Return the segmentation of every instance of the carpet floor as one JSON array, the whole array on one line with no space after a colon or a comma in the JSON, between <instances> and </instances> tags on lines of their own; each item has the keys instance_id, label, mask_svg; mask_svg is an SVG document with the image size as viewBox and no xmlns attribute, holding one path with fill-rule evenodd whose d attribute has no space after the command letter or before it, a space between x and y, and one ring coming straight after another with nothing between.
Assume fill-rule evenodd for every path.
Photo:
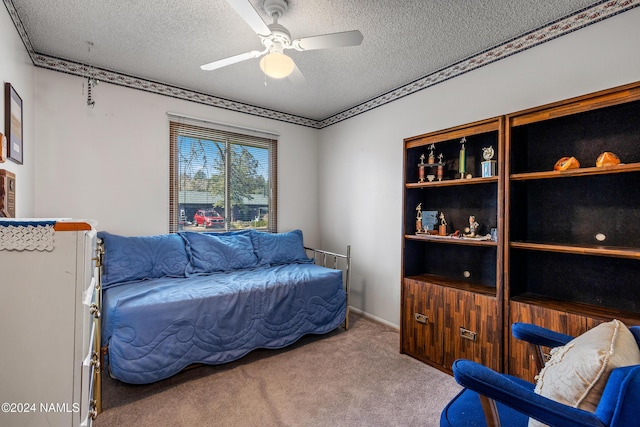
<instances>
[{"instance_id":1,"label":"carpet floor","mask_svg":"<svg viewBox=\"0 0 640 427\"><path fill-rule=\"evenodd\" d=\"M349 332L341 328L322 336L306 336L291 346L278 350L256 350L238 361L216 366L202 366L184 371L168 379L147 385L128 385L113 379L103 372L103 411L94 422L96 427L147 426L419 426L438 426L440 411L460 389L452 377L399 352L399 334L397 330L364 317L352 314Z\"/></svg>"}]
</instances>

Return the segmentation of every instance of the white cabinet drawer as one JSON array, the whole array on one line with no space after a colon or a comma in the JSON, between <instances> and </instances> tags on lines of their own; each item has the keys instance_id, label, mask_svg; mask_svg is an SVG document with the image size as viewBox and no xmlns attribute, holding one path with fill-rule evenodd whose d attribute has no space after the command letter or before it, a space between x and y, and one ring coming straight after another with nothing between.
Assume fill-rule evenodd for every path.
<instances>
[{"instance_id":1,"label":"white cabinet drawer","mask_svg":"<svg viewBox=\"0 0 640 427\"><path fill-rule=\"evenodd\" d=\"M89 340L94 338L89 336L96 333L91 331L94 327L95 320L100 316L100 310L98 298L98 293L96 290L96 278L92 278L88 287L83 291L83 302L82 307L83 311L82 318L82 334L83 338L82 345L82 350L83 354L86 354L87 349L94 347L89 345Z\"/></svg>"},{"instance_id":2,"label":"white cabinet drawer","mask_svg":"<svg viewBox=\"0 0 640 427\"><path fill-rule=\"evenodd\" d=\"M100 369L100 360L99 353L95 351L95 342L97 323L92 321L91 331L89 335L89 345L82 364L81 373L81 385L80 420L83 420L81 425L91 425L92 418L92 414L95 410L94 395L95 372Z\"/></svg>"}]
</instances>

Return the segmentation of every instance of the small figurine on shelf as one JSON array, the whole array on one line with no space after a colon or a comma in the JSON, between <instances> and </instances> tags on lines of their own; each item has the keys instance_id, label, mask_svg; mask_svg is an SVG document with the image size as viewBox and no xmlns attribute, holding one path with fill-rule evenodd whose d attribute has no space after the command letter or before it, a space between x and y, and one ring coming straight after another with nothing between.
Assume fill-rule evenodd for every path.
<instances>
[{"instance_id":1,"label":"small figurine on shelf","mask_svg":"<svg viewBox=\"0 0 640 427\"><path fill-rule=\"evenodd\" d=\"M417 213L416 220L416 233L421 233L422 231L422 210L421 203L419 203L416 208Z\"/></svg>"},{"instance_id":2,"label":"small figurine on shelf","mask_svg":"<svg viewBox=\"0 0 640 427\"><path fill-rule=\"evenodd\" d=\"M448 233L446 233L447 227L447 222L445 218L444 212L441 212L439 217L440 221L439 226L438 233L440 236L444 236Z\"/></svg>"},{"instance_id":3,"label":"small figurine on shelf","mask_svg":"<svg viewBox=\"0 0 640 427\"><path fill-rule=\"evenodd\" d=\"M469 218L469 227L466 227L464 236L467 237L476 237L479 228L479 224L476 220L475 216L471 215Z\"/></svg>"},{"instance_id":4,"label":"small figurine on shelf","mask_svg":"<svg viewBox=\"0 0 640 427\"><path fill-rule=\"evenodd\" d=\"M430 152L429 153L428 160L428 164L434 164L435 162L434 149L435 151L435 144L431 144L429 147Z\"/></svg>"},{"instance_id":5,"label":"small figurine on shelf","mask_svg":"<svg viewBox=\"0 0 640 427\"><path fill-rule=\"evenodd\" d=\"M441 152L438 156L437 176L438 181L442 181L444 173L443 155Z\"/></svg>"},{"instance_id":6,"label":"small figurine on shelf","mask_svg":"<svg viewBox=\"0 0 640 427\"><path fill-rule=\"evenodd\" d=\"M419 178L419 183L421 183L425 182L425 170L426 164L424 163L425 155L421 153L420 159L420 163L418 164Z\"/></svg>"}]
</instances>

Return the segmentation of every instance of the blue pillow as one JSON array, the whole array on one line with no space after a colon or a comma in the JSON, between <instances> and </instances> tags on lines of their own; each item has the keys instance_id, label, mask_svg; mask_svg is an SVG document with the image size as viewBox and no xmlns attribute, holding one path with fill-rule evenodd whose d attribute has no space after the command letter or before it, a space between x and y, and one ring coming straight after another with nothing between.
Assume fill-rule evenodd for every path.
<instances>
[{"instance_id":1,"label":"blue pillow","mask_svg":"<svg viewBox=\"0 0 640 427\"><path fill-rule=\"evenodd\" d=\"M249 232L209 233L187 232L181 232L180 235L184 238L187 243L191 258L191 264L192 268L188 273L199 274L204 274L219 271L228 271L256 267L257 265L257 259Z\"/></svg>"},{"instance_id":2,"label":"blue pillow","mask_svg":"<svg viewBox=\"0 0 640 427\"><path fill-rule=\"evenodd\" d=\"M314 261L308 257L304 249L303 240L303 235L301 230L295 230L290 232L273 234L262 232L255 232L251 235L255 252L258 258L258 265L277 265L295 263L310 263Z\"/></svg>"},{"instance_id":3,"label":"blue pillow","mask_svg":"<svg viewBox=\"0 0 640 427\"><path fill-rule=\"evenodd\" d=\"M105 232L99 232L98 237L102 239L104 243L105 251L103 268L102 285L106 288L110 285L130 281L163 277L185 277L185 272L189 261L184 242L178 234L168 234L153 236L139 236L131 237L115 235Z\"/></svg>"}]
</instances>

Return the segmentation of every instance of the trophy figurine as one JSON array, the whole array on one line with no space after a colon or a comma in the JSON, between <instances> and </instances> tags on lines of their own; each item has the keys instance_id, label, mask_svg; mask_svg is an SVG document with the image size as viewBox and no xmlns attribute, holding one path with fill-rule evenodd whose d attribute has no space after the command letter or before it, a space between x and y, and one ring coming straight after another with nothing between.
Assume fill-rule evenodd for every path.
<instances>
[{"instance_id":1,"label":"trophy figurine","mask_svg":"<svg viewBox=\"0 0 640 427\"><path fill-rule=\"evenodd\" d=\"M425 182L425 170L426 164L424 163L425 155L421 153L420 159L420 163L418 164L419 178L419 183L421 183Z\"/></svg>"},{"instance_id":2,"label":"trophy figurine","mask_svg":"<svg viewBox=\"0 0 640 427\"><path fill-rule=\"evenodd\" d=\"M437 176L438 181L442 181L443 177L444 169L443 159L443 155L441 152L438 156Z\"/></svg>"},{"instance_id":3,"label":"trophy figurine","mask_svg":"<svg viewBox=\"0 0 640 427\"><path fill-rule=\"evenodd\" d=\"M416 234L421 233L422 231L422 210L421 203L419 203L416 207L417 214L416 219Z\"/></svg>"},{"instance_id":4,"label":"trophy figurine","mask_svg":"<svg viewBox=\"0 0 640 427\"><path fill-rule=\"evenodd\" d=\"M492 160L495 154L493 147L491 146L482 148L482 155L485 161L481 162L482 173L482 177L490 177L496 175L496 161Z\"/></svg>"},{"instance_id":5,"label":"trophy figurine","mask_svg":"<svg viewBox=\"0 0 640 427\"><path fill-rule=\"evenodd\" d=\"M459 168L460 178L463 179L465 178L466 166L466 149L465 147L466 139L467 138L463 137L460 142L461 144L461 148L459 154Z\"/></svg>"},{"instance_id":6,"label":"trophy figurine","mask_svg":"<svg viewBox=\"0 0 640 427\"><path fill-rule=\"evenodd\" d=\"M428 164L434 164L435 162L434 149L435 151L435 144L431 144L429 147L430 152L429 153L428 160Z\"/></svg>"},{"instance_id":7,"label":"trophy figurine","mask_svg":"<svg viewBox=\"0 0 640 427\"><path fill-rule=\"evenodd\" d=\"M439 218L440 221L438 231L439 236L444 236L448 233L446 233L447 227L447 222L445 218L444 212L441 212Z\"/></svg>"}]
</instances>

